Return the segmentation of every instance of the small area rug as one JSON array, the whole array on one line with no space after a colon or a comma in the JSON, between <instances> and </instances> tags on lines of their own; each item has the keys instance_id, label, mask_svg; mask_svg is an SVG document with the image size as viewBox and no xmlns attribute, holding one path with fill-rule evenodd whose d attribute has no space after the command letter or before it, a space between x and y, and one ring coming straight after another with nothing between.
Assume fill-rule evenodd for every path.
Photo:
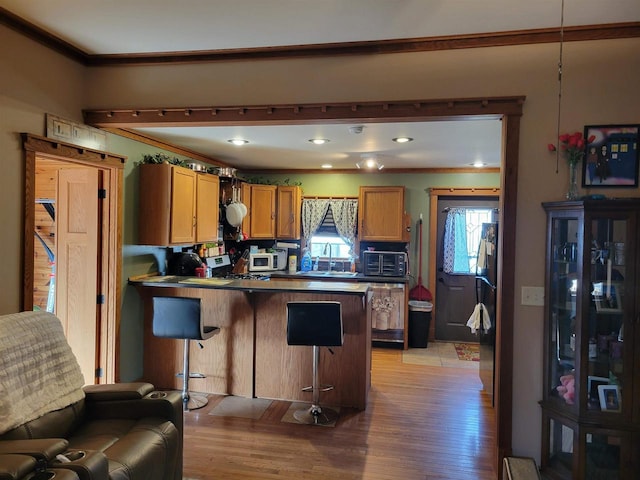
<instances>
[{"instance_id":1,"label":"small area rug","mask_svg":"<svg viewBox=\"0 0 640 480\"><path fill-rule=\"evenodd\" d=\"M454 345L459 360L470 361L474 361L479 362L479 344L473 344L455 343Z\"/></svg>"},{"instance_id":2,"label":"small area rug","mask_svg":"<svg viewBox=\"0 0 640 480\"><path fill-rule=\"evenodd\" d=\"M298 402L293 402L285 414L281 419L281 422L298 424L303 425L294 418L294 412L312 406L308 403ZM319 425L317 426L330 427L335 427L336 421L326 424ZM340 413L340 408L334 408L334 410Z\"/></svg>"},{"instance_id":3,"label":"small area rug","mask_svg":"<svg viewBox=\"0 0 640 480\"><path fill-rule=\"evenodd\" d=\"M256 420L260 418L271 404L272 400L256 398L248 398L236 396L225 396L209 413L209 415L232 417L247 418Z\"/></svg>"}]
</instances>

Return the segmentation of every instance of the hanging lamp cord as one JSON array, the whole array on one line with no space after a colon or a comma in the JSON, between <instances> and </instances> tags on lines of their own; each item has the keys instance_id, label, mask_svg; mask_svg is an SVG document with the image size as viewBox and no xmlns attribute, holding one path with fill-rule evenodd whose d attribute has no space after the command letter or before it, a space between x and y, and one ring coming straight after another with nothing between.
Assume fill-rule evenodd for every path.
<instances>
[{"instance_id":1,"label":"hanging lamp cord","mask_svg":"<svg viewBox=\"0 0 640 480\"><path fill-rule=\"evenodd\" d=\"M558 73L558 98L557 121L557 129L556 142L559 141L560 132L561 116L562 94L562 78L563 56L564 19L564 0L561 0L560 32L560 46L559 50ZM559 171L559 165L560 149L558 143L556 150L556 175Z\"/></svg>"}]
</instances>

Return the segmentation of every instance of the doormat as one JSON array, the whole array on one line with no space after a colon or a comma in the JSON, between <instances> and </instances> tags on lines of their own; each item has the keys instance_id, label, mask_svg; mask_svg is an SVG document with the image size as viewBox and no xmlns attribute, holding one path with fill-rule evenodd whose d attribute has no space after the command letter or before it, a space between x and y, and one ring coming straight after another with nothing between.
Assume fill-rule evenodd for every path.
<instances>
[{"instance_id":1,"label":"doormat","mask_svg":"<svg viewBox=\"0 0 640 480\"><path fill-rule=\"evenodd\" d=\"M454 345L459 360L470 361L474 361L479 362L480 358L479 353L479 344L465 344L455 343Z\"/></svg>"},{"instance_id":2,"label":"doormat","mask_svg":"<svg viewBox=\"0 0 640 480\"><path fill-rule=\"evenodd\" d=\"M209 415L232 417L247 418L256 420L260 418L271 404L272 400L256 398L248 398L236 396L225 396L209 413Z\"/></svg>"},{"instance_id":3,"label":"doormat","mask_svg":"<svg viewBox=\"0 0 640 480\"><path fill-rule=\"evenodd\" d=\"M295 411L307 408L311 406L309 403L293 402L287 411L281 419L281 422L298 424L299 425L307 425L297 421L294 416ZM312 426L335 427L337 420L326 424L310 425ZM340 408L333 408L336 412L340 413Z\"/></svg>"}]
</instances>

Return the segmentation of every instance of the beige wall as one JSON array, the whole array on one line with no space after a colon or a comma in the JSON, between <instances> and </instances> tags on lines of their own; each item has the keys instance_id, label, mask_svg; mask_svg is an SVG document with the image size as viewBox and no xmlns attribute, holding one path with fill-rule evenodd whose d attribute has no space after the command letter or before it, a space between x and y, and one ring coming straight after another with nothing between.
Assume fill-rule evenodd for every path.
<instances>
[{"instance_id":1,"label":"beige wall","mask_svg":"<svg viewBox=\"0 0 640 480\"><path fill-rule=\"evenodd\" d=\"M172 66L99 68L83 69L51 52L47 52L0 26L0 71L0 148L4 170L0 183L2 210L0 244L7 259L3 277L6 286L0 294L0 313L16 310L19 302L22 201L22 156L15 132L43 133L44 111L77 120L81 108L285 103L526 95L521 128L517 233L516 294L522 286L542 286L544 271L544 216L539 202L562 199L568 178L564 164L556 175L554 158L546 151L546 144L555 140L556 133L558 45L541 45L390 55ZM585 124L640 123L640 90L636 87L640 74L640 39L565 44L562 132L580 130ZM540 411L537 403L542 393L542 308L521 306L517 294L515 311L504 313L514 317L514 401L513 440L514 454L540 456ZM596 190L609 195L639 196L635 190Z\"/></svg>"},{"instance_id":2,"label":"beige wall","mask_svg":"<svg viewBox=\"0 0 640 480\"><path fill-rule=\"evenodd\" d=\"M504 313L514 317L514 368L513 391L514 403L513 436L514 454L532 455L539 459L541 422L538 403L542 393L542 307L519 306L521 286L542 286L544 282L544 216L540 205L542 201L562 199L567 183L566 165L562 164L556 174L555 159L545 147L556 138L558 88L557 79L558 45L531 45L525 46L406 54L275 61L234 62L219 64L125 68L96 68L89 71L91 89L88 99L90 107L178 106L263 104L382 100L522 95L527 96L521 125L517 232L516 289L516 311ZM571 43L564 45L563 106L561 132L581 131L584 125L615 123L640 123L640 90L636 87L640 73L640 39ZM638 195L638 189L628 190L596 190L607 195Z\"/></svg>"},{"instance_id":3,"label":"beige wall","mask_svg":"<svg viewBox=\"0 0 640 480\"><path fill-rule=\"evenodd\" d=\"M0 249L3 253L2 287L0 291L0 314L14 312L21 307L20 296L22 285L23 206L24 162L20 133L25 132L45 135L45 113L53 113L60 116L80 121L85 83L85 69L76 63L54 53L50 50L23 38L18 34L0 24L0 123L0 164L3 170L0 179Z\"/></svg>"}]
</instances>

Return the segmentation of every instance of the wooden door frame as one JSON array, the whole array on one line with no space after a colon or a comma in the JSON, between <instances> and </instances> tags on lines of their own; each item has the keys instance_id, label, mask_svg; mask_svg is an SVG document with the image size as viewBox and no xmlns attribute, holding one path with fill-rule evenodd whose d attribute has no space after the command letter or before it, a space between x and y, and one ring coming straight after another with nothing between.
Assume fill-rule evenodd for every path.
<instances>
[{"instance_id":1,"label":"wooden door frame","mask_svg":"<svg viewBox=\"0 0 640 480\"><path fill-rule=\"evenodd\" d=\"M498 242L502 257L502 276L500 307L502 318L496 332L496 372L495 395L496 421L496 453L494 465L497 476L502 478L502 459L512 454L513 401L512 397L514 300L515 296L515 278L517 183L519 152L520 124L525 96L406 100L385 100L370 102L319 103L311 104L215 106L203 107L170 107L123 109L119 108L84 110L85 123L145 143L168 146L162 142L139 134L129 129L146 126L213 125L271 125L294 124L389 122L493 118L502 120L502 150L500 218L502 222ZM310 170L291 170L302 173Z\"/></svg>"},{"instance_id":2,"label":"wooden door frame","mask_svg":"<svg viewBox=\"0 0 640 480\"><path fill-rule=\"evenodd\" d=\"M126 157L90 149L30 134L24 133L22 137L25 156L24 242L23 263L23 292L22 305L23 310L33 310L34 237L36 158L42 157L102 170L103 186L108 192L100 220L102 233L98 271L100 289L105 299L104 303L98 306L99 334L98 344L100 353L99 364L103 370L99 383L113 383L119 379L119 335L121 296L122 244L122 209L123 173Z\"/></svg>"}]
</instances>

